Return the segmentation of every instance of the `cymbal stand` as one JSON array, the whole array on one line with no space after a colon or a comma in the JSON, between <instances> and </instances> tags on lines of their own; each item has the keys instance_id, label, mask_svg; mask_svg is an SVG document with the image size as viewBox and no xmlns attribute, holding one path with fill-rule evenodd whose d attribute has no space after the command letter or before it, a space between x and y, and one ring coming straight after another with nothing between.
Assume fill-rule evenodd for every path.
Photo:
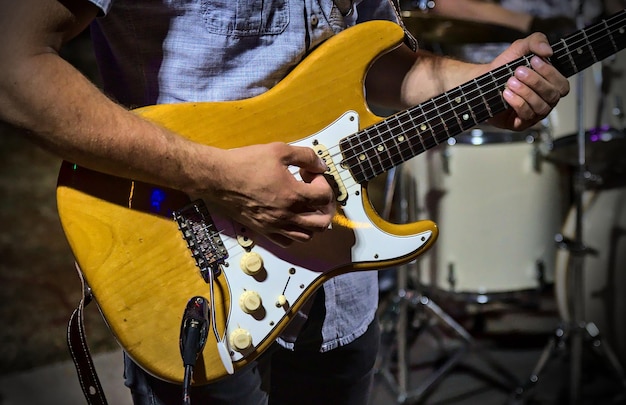
<instances>
[{"instance_id":1,"label":"cymbal stand","mask_svg":"<svg viewBox=\"0 0 626 405\"><path fill-rule=\"evenodd\" d=\"M583 195L589 175L586 169L586 134L584 122L584 72L578 72L576 85L578 89L577 98L577 162L573 182L575 217L575 235L572 241L562 235L556 235L555 240L559 248L566 249L572 254L568 264L567 285L568 296L573 298L568 306L568 322L561 322L541 354L540 358L526 383L516 389L513 396L514 402L520 402L539 381L539 377L550 358L554 356L559 349L566 349L569 343L569 359L570 363L568 396L570 404L575 405L580 403L581 389L583 343L589 343L590 347L602 356L621 384L626 390L626 375L615 354L608 344L603 341L599 330L594 323L585 321L583 269L585 255L596 254L595 250L584 245L583 237Z\"/></svg>"},{"instance_id":2,"label":"cymbal stand","mask_svg":"<svg viewBox=\"0 0 626 405\"><path fill-rule=\"evenodd\" d=\"M487 353L481 349L467 331L431 299L424 294L409 288L410 274L414 274L417 264L414 262L400 266L396 270L396 292L379 306L379 315L383 337L382 352L392 347L396 347L396 373L393 372L392 355L391 349L380 355L377 373L396 396L397 403L419 403L426 398L443 378L462 362L463 357L472 351L482 359L486 365L490 366L499 378L477 369L471 370L474 374L508 392L520 382L503 366L499 364ZM431 372L419 386L411 389L409 385L409 354L411 343L407 333L416 327L415 322L409 314L409 309L417 309L412 317L420 316L416 334L429 331L440 345L445 336L444 329L434 328L439 325L452 332L462 345L456 348L437 369ZM402 176L400 166L389 172L385 193L385 206L382 213L387 216L392 212L389 208L396 190L398 214L403 222L414 221L415 201L408 196L415 196L414 184L407 180L409 176ZM415 279L413 285L419 284Z\"/></svg>"}]
</instances>

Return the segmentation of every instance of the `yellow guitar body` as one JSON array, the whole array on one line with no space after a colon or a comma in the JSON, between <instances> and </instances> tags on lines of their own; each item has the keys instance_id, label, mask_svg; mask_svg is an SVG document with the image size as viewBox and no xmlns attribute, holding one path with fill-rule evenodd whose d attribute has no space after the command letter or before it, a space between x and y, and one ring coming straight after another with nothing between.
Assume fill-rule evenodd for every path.
<instances>
[{"instance_id":1,"label":"yellow guitar body","mask_svg":"<svg viewBox=\"0 0 626 405\"><path fill-rule=\"evenodd\" d=\"M179 348L180 325L186 302L195 295L209 297L209 283L203 278L172 213L189 203L188 197L179 192L98 173L64 162L57 189L58 209L64 230L86 282L90 287L106 322L125 351L148 372L162 379L180 383L184 374ZM214 285L216 326L220 335L228 344L235 371L257 358L278 336L301 305L326 279L349 271L378 269L412 261L433 244L437 235L436 225L428 220L407 224L392 224L382 219L371 206L365 186L348 182L348 203L339 209L332 229L306 244L283 250L225 218L213 217L229 256L220 265ZM278 141L294 144L310 145L313 136L339 120L337 127L357 131L383 120L368 109L363 93L364 78L371 63L381 54L397 46L403 39L402 29L390 22L376 21L357 25L326 41L271 90L254 98L231 102L158 105L134 110L140 115L197 142L226 149ZM194 370L194 384L204 384L229 375L216 348L217 338L210 332L205 348ZM262 310L250 314L238 308L241 294L251 290L257 291L262 300ZM256 252L263 262L263 270L251 277L240 269L241 260ZM234 329L246 329L251 337L251 346L240 351L232 347ZM335 132L328 131L319 136L331 141ZM282 305L275 305L276 297L286 298Z\"/></svg>"}]
</instances>

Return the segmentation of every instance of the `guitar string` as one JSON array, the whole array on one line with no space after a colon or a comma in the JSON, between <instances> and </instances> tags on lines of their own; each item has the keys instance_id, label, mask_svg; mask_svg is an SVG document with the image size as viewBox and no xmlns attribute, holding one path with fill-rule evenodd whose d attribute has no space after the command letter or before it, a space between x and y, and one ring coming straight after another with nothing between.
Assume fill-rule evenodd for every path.
<instances>
[{"instance_id":1,"label":"guitar string","mask_svg":"<svg viewBox=\"0 0 626 405\"><path fill-rule=\"evenodd\" d=\"M527 55L500 67L482 76L446 92L419 105L397 113L380 122L349 136L354 139L359 139L364 134L377 131L378 133L362 142L357 143L346 150L346 160L357 156L348 154L367 143L372 143L370 147L363 148L359 153L367 155L380 146L373 139L385 142L385 135L394 134L394 130L401 129L404 124L410 123L415 132L403 133L407 138L413 138L414 143L408 139L404 144L411 150L413 145L419 150L418 154L413 152L411 158L441 143L437 136L445 131L449 138L453 137L448 134L445 121L441 119L444 115L454 115L453 119L457 120L457 124L461 127L459 115L455 113L453 102L448 95L452 92L475 86L478 79L492 75L491 83L510 78L512 74L511 67L525 61L525 66L529 66L529 60L534 55ZM479 87L463 93L466 100L464 104L471 104L479 100L483 100L485 104L489 104L501 98L500 94L485 97L484 91ZM429 120L426 116L436 114L435 118L441 118L434 124L428 126L429 131L420 132L415 129L420 125L417 118ZM588 41L585 37L572 43L569 47L575 49L587 44L592 46L609 37L610 33L602 37ZM399 146L391 149L400 151L400 153L388 154L389 158L394 161L406 151L406 147ZM596 62L594 55L590 52L577 60L580 62ZM554 45L555 55L569 46L561 41ZM335 145L327 150L338 150L330 155L333 159L340 155L339 145ZM570 53L555 57L556 60L570 62ZM372 159L367 160L370 165L370 171L381 173L386 170L380 171L370 164ZM414 117L413 113L420 108L422 112L418 117ZM379 165L384 166L380 160L380 155L375 153L373 157L379 157ZM473 97L466 96L479 92L477 96ZM379 129L385 125L389 127L385 130ZM436 102L441 99L446 100L440 104ZM390 148L384 148L384 152L389 152ZM432 147L425 146L433 143ZM468 106L471 113L473 109ZM297 173L297 168L292 174ZM583 35L582 31L577 35ZM505 73L501 76L497 76L501 73Z\"/></svg>"},{"instance_id":2,"label":"guitar string","mask_svg":"<svg viewBox=\"0 0 626 405\"><path fill-rule=\"evenodd\" d=\"M488 76L492 76L492 82L498 82L512 76L512 72L511 67L523 61L525 66L529 66L529 60L534 55L528 55L506 64L471 81L414 107L400 112L374 125L349 136L356 139L365 133L376 130L378 139L384 141L384 135L391 134L392 136L395 129L401 129L401 118L407 118L409 123L415 123L416 119L424 119L430 113L434 112L441 122L433 126L429 126L433 134L427 133L423 135L429 140L433 140L437 146L439 142L433 129L439 126L443 126L443 130L451 137L442 118L445 113L452 113L458 121L458 115L454 112L455 108L450 106L452 106L452 102L448 96L452 90L461 90L465 96L462 88L477 85L477 80ZM593 47L594 43L596 44L607 38L613 38L613 34L620 31L623 35L624 26L623 25L614 30L598 38L592 40L585 35L589 29L585 29L576 34L571 38L573 39L577 36L581 36L580 40L575 40L569 45L563 39L553 46L555 54L562 52L568 47L576 49L585 46ZM482 98L488 104L501 97L500 92L498 92L499 96L487 98L486 97L479 85L477 89L472 89L469 94L476 92L480 93L476 97L467 99L465 102L473 116L473 112L469 104ZM412 158L427 150L426 144L418 130L415 134L419 142L418 147L423 149L416 154L412 151ZM590 28L595 28L599 27L601 23L608 25L611 20L621 16L622 20L626 10ZM589 60L597 62L594 53L589 51L589 55L583 55L579 62L584 60L586 64ZM328 150L338 150L330 155L334 159L342 154L339 145L334 145ZM211 270L211 274L209 275L210 283L212 307L214 306L213 299L213 275ZM214 313L213 314L213 331L217 340L221 340L215 324ZM439 113L437 105L437 100L448 99L440 107L445 112ZM561 56L556 55L556 60L562 58L566 60L570 59L570 54L566 53ZM389 156L392 158L402 155L402 146L395 148L401 152ZM373 151L379 145L373 145L369 148L360 153ZM342 178L343 183L348 183L347 179L353 180L354 176L348 175L348 179ZM416 117L411 115L419 109L423 112ZM224 246L228 251L239 243L233 243L232 246ZM381 125L387 125L389 129L380 131ZM236 229L236 224L231 220L230 222L233 229ZM290 173L295 176L298 171L296 167L296 170ZM356 183L345 187L350 188L355 187ZM370 164L370 168L375 172L375 168ZM217 234L222 234L225 232L221 230ZM390 126L389 123L394 123L396 126ZM407 142L411 150L411 142ZM379 158L379 164L383 167L382 163ZM423 108L433 106L429 109ZM385 148L386 152L390 149ZM463 132L459 132L455 136ZM341 171L337 170L338 174ZM227 333L225 328L224 333Z\"/></svg>"},{"instance_id":3,"label":"guitar string","mask_svg":"<svg viewBox=\"0 0 626 405\"><path fill-rule=\"evenodd\" d=\"M474 86L478 80L490 75L492 76L492 82L507 79L512 75L511 67L517 65L525 60L528 67L528 62L533 55L527 55L500 67L482 76L438 96L419 105L400 112L374 125L349 136L356 140L365 133L379 130L377 136L378 139L384 140L383 135L391 133L393 136L393 130L401 129L401 126L396 125L392 127L388 123L399 122L403 118L408 118L409 123L417 120L410 115L417 109L422 109L422 114L417 118L422 118L430 114L435 113L437 117L441 118L446 114L452 113L458 120L458 115L454 114L454 108L444 109L452 105L452 101L448 96L452 91L461 90L470 86ZM568 47L574 49L578 49L583 46L595 46L608 38L615 37L615 33L623 31L624 27L620 26L605 34L600 33L601 37L597 38L598 33L593 33L588 37L584 35L591 29L596 28L602 24L602 22L596 26L592 26L573 35L571 44L564 43L563 40L553 45L554 49L555 59L559 61L571 62L570 55L574 52L566 53L560 56L556 55ZM435 142L435 146L440 143L435 134L427 133L421 135L418 131L414 140L419 140L419 144L415 142L405 142L410 149L413 143L420 151L412 157L423 152L430 148L423 146L430 144L427 141ZM469 104L481 99L488 103L500 98L500 93L493 97L486 97L479 87L468 92L465 96L475 94L478 90L478 96L471 98L466 98L465 104ZM592 52L588 52L587 54L580 56L577 61L579 65L583 62L591 64L597 62ZM356 146L362 146L368 142L373 143L369 137L365 142L361 142L346 150L346 161L350 158L355 158L356 155L349 156L349 153L354 151ZM360 153L368 154L380 145L374 144L370 147L364 148ZM441 127L447 132L444 122L438 123L430 127L430 129ZM443 113L437 112L438 106L436 102L439 98L447 100L439 106ZM333 159L342 154L339 150L330 155ZM369 160L371 172L383 173L374 168ZM392 159L402 155L402 153L396 153L389 155ZM380 130L382 125L389 125L389 130ZM401 152L407 150L406 147L393 148ZM329 150L334 150L338 148L338 145L329 148ZM610 19L603 22L608 23ZM504 73L501 77L497 75ZM470 106L469 111L473 111ZM347 181L342 178L342 181ZM613 17L619 17L619 15Z\"/></svg>"},{"instance_id":4,"label":"guitar string","mask_svg":"<svg viewBox=\"0 0 626 405\"><path fill-rule=\"evenodd\" d=\"M428 108L420 108L424 112L417 118L422 118L433 113L440 118L445 114L454 113L454 108L445 110L452 104L448 96L449 91L416 107L403 111L355 134L348 136L354 139L358 139L362 134L379 130L381 126L388 125L391 130L383 130L379 132L378 139L383 139L382 136L400 128L400 126L391 127L389 124L404 118L408 118L410 123L414 120L411 114L420 107L426 106ZM510 68L516 65L523 59L529 60L533 55L528 55L501 67L491 72L491 76L497 76L505 70L505 75L500 77L495 77L493 81L502 80L511 76L512 72ZM416 133L421 144L413 143L418 149L423 149L418 152L420 153L430 148L427 147L420 147L434 141L435 145L440 143L435 135L440 133L431 134L430 131L424 134ZM572 43L569 47L577 49L584 45L596 45L610 35L605 35L599 38L594 38L590 41L584 38ZM485 98L483 93L479 87L478 89L473 89L467 94L472 94L478 91L478 97L466 99L465 104L470 104L475 101L481 99L492 102L500 97L500 93L495 97ZM349 155L358 147L362 147L364 143L360 142L346 150L346 159L355 158L356 155ZM594 55L590 53L584 55L578 59L578 63L591 61L596 62ZM368 155L378 146L371 141L372 137L365 139L375 145L364 149L358 153ZM468 87L474 85L479 78L451 90L452 91ZM560 41L559 46L555 46L555 53L559 52L568 45ZM442 99L447 100L441 105L442 115L437 110L437 101ZM380 174L371 163L371 159L365 159L370 165L370 171ZM443 125L445 131L445 124L437 122L435 125L430 127L429 129L440 127ZM389 157L396 158L402 154L395 153ZM569 62L569 56L566 54L560 58L565 58ZM400 151L407 151L401 147L396 149ZM409 142L408 146L411 147L411 143ZM469 111L473 111L470 106ZM455 118L459 118L455 113ZM383 162L379 162L382 167ZM364 173L369 172L364 169ZM623 26L619 29L623 30ZM584 35L581 31L580 35ZM373 156L377 156L375 152Z\"/></svg>"},{"instance_id":5,"label":"guitar string","mask_svg":"<svg viewBox=\"0 0 626 405\"><path fill-rule=\"evenodd\" d=\"M451 92L475 85L479 79L491 76L491 82L498 82L512 76L511 67L523 62L525 66L529 66L529 60L535 55L531 54L517 59L495 69L475 79L437 96L418 105L397 113L376 124L348 136L357 139L365 133L378 130L380 126L394 122L396 125L375 135L382 140L387 133L393 135L393 130L401 129L401 125L397 125L401 118L406 118L409 123L414 123L414 129L418 126L417 119L423 119L429 114L435 113L437 117L441 118L446 114L452 113L458 121L458 116L454 111L453 101L448 97ZM571 56L574 51L566 52L567 48L578 49L582 47L593 47L609 38L614 39L617 33L623 34L624 27L623 23L625 10L592 26L575 33L569 38L572 42L568 43L563 39L552 45L554 52L553 59L567 65L572 63ZM435 141L435 146L440 143L435 134L426 133L421 135L417 130L413 135L413 144L420 150L417 154L412 153L414 157L428 150L426 141ZM469 91L466 95L472 95L478 91L478 96L467 98L464 103L468 105L469 111L472 111L470 104L479 100L485 100L487 105L502 97L499 91L497 96L486 96L479 87ZM340 175L343 171L336 169L347 190L359 185L351 174ZM591 51L579 57L578 63L592 61L589 66L597 61ZM343 154L338 144L328 148L332 160ZM602 33L593 33L589 36L585 35L591 30L599 28L603 24L609 27ZM401 152L388 155L392 159L402 155L402 150L407 151L406 146L394 148ZM290 167L290 173L294 176L298 175L299 171L298 167ZM431 129L443 126L443 130L447 132L445 124L442 122L430 127ZM374 145L365 149L361 153L372 152L378 145ZM442 113L438 112L437 100L446 99L439 107ZM419 109L423 112L416 117L411 115ZM228 249L239 244L234 242L232 246L224 246ZM355 151L354 146L346 152ZM410 150L412 142L407 142ZM364 142L360 142L357 146L362 146ZM224 234L223 230L217 233ZM236 229L234 223L232 229ZM461 132L451 137L461 134ZM407 134L407 138L412 136ZM374 167L369 167L374 171Z\"/></svg>"}]
</instances>

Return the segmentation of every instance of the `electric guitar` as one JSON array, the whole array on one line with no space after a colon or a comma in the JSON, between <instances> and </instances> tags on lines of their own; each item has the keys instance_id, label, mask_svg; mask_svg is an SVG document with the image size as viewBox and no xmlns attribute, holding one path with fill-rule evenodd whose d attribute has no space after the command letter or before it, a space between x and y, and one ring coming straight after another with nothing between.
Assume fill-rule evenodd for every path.
<instances>
[{"instance_id":1,"label":"electric guitar","mask_svg":"<svg viewBox=\"0 0 626 405\"><path fill-rule=\"evenodd\" d=\"M70 246L106 322L125 351L148 372L167 381L182 383L184 374L179 346L182 314L190 298L201 295L211 302L209 333L205 347L194 369L194 384L202 385L221 378L255 360L281 333L307 298L325 281L342 273L380 269L412 261L432 246L439 232L435 223L425 220L407 224L392 224L379 216L369 201L367 183L377 176L508 108L500 92L517 66L530 66L530 56L523 57L423 103L384 119L370 112L364 97L364 78L373 60L402 43L403 31L396 23L374 21L355 25L325 42L300 63L284 80L262 95L240 101L159 105L136 109L136 113L195 141L225 149L276 141L314 148L329 166L328 176L336 192L338 209L331 228L308 243L281 248L230 219L202 201L192 201L181 192L99 173L64 161L59 176L57 191L59 216ZM554 44L553 64L568 77L626 47L626 9L605 20L573 34Z\"/></svg>"}]
</instances>

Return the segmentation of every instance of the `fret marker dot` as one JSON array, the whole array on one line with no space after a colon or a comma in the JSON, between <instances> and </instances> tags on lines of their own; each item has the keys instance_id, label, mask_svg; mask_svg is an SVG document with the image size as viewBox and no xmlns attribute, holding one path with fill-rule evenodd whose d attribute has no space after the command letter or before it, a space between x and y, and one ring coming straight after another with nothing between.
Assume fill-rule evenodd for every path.
<instances>
[{"instance_id":1,"label":"fret marker dot","mask_svg":"<svg viewBox=\"0 0 626 405\"><path fill-rule=\"evenodd\" d=\"M420 130L424 131L425 129L426 131L427 127L425 124L421 124L420 126Z\"/></svg>"},{"instance_id":2,"label":"fret marker dot","mask_svg":"<svg viewBox=\"0 0 626 405\"><path fill-rule=\"evenodd\" d=\"M464 119L462 120L468 120L469 118L469 114L465 113L467 114L463 114L462 118Z\"/></svg>"},{"instance_id":3,"label":"fret marker dot","mask_svg":"<svg viewBox=\"0 0 626 405\"><path fill-rule=\"evenodd\" d=\"M583 51L580 47L578 50L577 48L577 52L579 55L584 53L583 52Z\"/></svg>"},{"instance_id":4,"label":"fret marker dot","mask_svg":"<svg viewBox=\"0 0 626 405\"><path fill-rule=\"evenodd\" d=\"M379 145L377 148L378 151L381 152L384 150L384 146L383 145Z\"/></svg>"},{"instance_id":5,"label":"fret marker dot","mask_svg":"<svg viewBox=\"0 0 626 405\"><path fill-rule=\"evenodd\" d=\"M397 139L399 140L397 141L403 142L405 139L406 138L402 135L400 135Z\"/></svg>"},{"instance_id":6,"label":"fret marker dot","mask_svg":"<svg viewBox=\"0 0 626 405\"><path fill-rule=\"evenodd\" d=\"M360 155L359 156L359 160L364 161L366 158L367 157L363 154L362 154Z\"/></svg>"},{"instance_id":7,"label":"fret marker dot","mask_svg":"<svg viewBox=\"0 0 626 405\"><path fill-rule=\"evenodd\" d=\"M457 104L460 103L461 103L461 97L457 97L456 96L455 101Z\"/></svg>"},{"instance_id":8,"label":"fret marker dot","mask_svg":"<svg viewBox=\"0 0 626 405\"><path fill-rule=\"evenodd\" d=\"M620 28L619 31L620 34L624 34L625 31L624 28Z\"/></svg>"}]
</instances>

